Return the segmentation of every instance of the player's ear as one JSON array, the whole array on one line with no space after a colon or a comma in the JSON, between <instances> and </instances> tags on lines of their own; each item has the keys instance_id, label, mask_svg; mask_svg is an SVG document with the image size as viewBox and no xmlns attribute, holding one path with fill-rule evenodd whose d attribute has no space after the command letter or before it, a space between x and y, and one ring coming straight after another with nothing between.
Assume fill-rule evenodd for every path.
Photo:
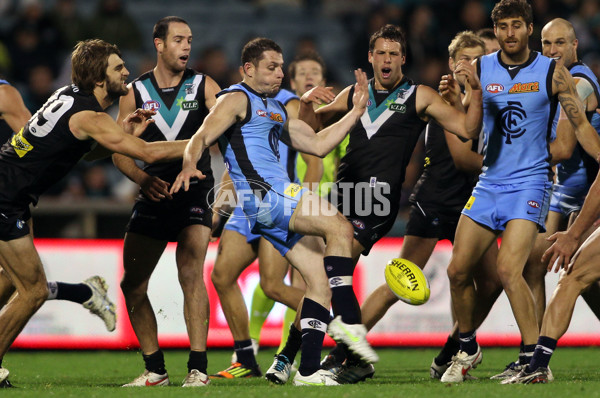
<instances>
[{"instance_id":1,"label":"player's ear","mask_svg":"<svg viewBox=\"0 0 600 398\"><path fill-rule=\"evenodd\" d=\"M164 42L163 40L159 38L155 38L154 40L154 44L157 51L159 52L163 51L164 47Z\"/></svg>"},{"instance_id":2,"label":"player's ear","mask_svg":"<svg viewBox=\"0 0 600 398\"><path fill-rule=\"evenodd\" d=\"M243 66L243 70L244 74L251 78L252 78L254 74L255 68L254 64L251 62L246 62Z\"/></svg>"}]
</instances>

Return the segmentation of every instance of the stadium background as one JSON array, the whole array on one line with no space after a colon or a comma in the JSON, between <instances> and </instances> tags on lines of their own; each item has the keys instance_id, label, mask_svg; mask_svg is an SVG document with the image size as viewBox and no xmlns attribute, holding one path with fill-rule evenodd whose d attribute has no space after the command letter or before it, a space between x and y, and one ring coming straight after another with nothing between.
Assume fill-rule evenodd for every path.
<instances>
[{"instance_id":1,"label":"stadium background","mask_svg":"<svg viewBox=\"0 0 600 398\"><path fill-rule=\"evenodd\" d=\"M190 66L208 74L224 87L239 80L237 68L241 46L250 38L257 36L271 37L283 47L285 60L289 63L295 54L305 48L316 48L328 63L328 82L339 90L351 81L353 67L362 67L370 73L367 57L369 35L385 23L400 24L408 35L408 53L405 73L418 82L436 87L440 76L447 70L447 46L457 31L492 27L489 15L495 1L407 0L386 1L346 0L182 0L175 2L152 0L2 0L0 4L0 73L19 89L31 111L35 112L55 89L69 82L68 56L76 40L97 37L119 44L132 78L152 67L155 57L151 34L154 23L164 15L180 15L188 21L194 34ZM49 279L76 281L94 273L105 275L111 284L111 293L123 307L118 285L121 270L120 241L136 189L108 161L92 164L83 163L44 198L34 213L36 235L41 238L112 239L117 240L42 240L40 250L47 266ZM374 340L381 344L436 344L443 339L449 325L447 280L444 272L449 253L447 245L441 244L427 269L433 288L431 303L419 308L398 304L374 332ZM120 347L134 344L125 314L121 312L119 329L115 335L107 335L85 312L65 303L48 303L23 333L18 343L25 346L75 346L89 344L105 347ZM533 49L540 49L539 31L545 23L555 17L566 17L574 24L579 41L579 55L599 76L600 72L600 3L596 0L533 0L535 30L530 43ZM174 270L173 252L166 253L151 286L159 315L160 338L177 346L182 346L181 302ZM386 260L397 255L401 242L387 239L359 266L359 295L364 297L373 286L383 280L383 266ZM518 342L514 320L503 301L481 332L491 331L488 343L511 344ZM578 304L570 338L562 341L578 344L599 344L589 333L598 323L585 306ZM406 221L406 202L423 164L422 143L413 156L404 188L403 207L390 236L402 236ZM229 344L227 331L212 296L211 344ZM277 307L265 330L265 343L275 343L282 310ZM241 283L248 292L257 281L256 272L250 271ZM219 175L222 168L218 153L214 152L215 175ZM214 246L207 260L207 273L214 258ZM548 277L549 294L555 285L555 279Z\"/></svg>"}]
</instances>

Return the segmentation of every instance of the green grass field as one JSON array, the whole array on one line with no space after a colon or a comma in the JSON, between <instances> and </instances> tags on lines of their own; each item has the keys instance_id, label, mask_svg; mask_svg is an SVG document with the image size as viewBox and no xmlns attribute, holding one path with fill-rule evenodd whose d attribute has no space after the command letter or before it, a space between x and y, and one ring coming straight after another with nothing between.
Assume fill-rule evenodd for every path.
<instances>
[{"instance_id":1,"label":"green grass field","mask_svg":"<svg viewBox=\"0 0 600 398\"><path fill-rule=\"evenodd\" d=\"M369 398L378 397L457 397L472 398L514 397L518 396L556 398L571 396L600 397L600 373L598 369L600 348L559 348L550 363L556 380L548 385L502 385L486 378L500 371L516 354L516 349L501 349L483 348L483 363L471 373L480 379L457 385L448 385L429 378L429 365L437 350L429 349L378 349L381 360L376 366L376 373L373 379L360 384L321 388L295 387L290 384L283 386L271 385L263 379L218 380L205 388L184 389L179 386L186 373L187 351L165 351L165 358L171 381L174 385L167 387L143 388L118 388L122 384L128 382L142 372L143 366L141 355L137 352L81 351L22 351L8 352L2 365L11 371L10 381L18 388L2 390L1 396L30 397L48 396L67 397L156 397L217 396L242 398L251 397L301 397L305 398L318 397L346 398L353 397ZM231 351L211 350L209 354L209 371L214 372L226 368L230 359ZM272 361L273 349L265 349L260 351L258 359L264 373Z\"/></svg>"}]
</instances>

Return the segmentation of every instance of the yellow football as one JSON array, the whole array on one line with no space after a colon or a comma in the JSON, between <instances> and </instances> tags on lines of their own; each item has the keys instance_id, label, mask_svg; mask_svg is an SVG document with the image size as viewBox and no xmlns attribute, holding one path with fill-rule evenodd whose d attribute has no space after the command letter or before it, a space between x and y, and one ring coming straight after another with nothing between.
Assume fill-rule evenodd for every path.
<instances>
[{"instance_id":1,"label":"yellow football","mask_svg":"<svg viewBox=\"0 0 600 398\"><path fill-rule=\"evenodd\" d=\"M387 284L393 293L401 300L412 305L421 305L427 302L430 296L430 292L429 283L422 271L417 265L405 259L397 258L389 261L385 268L385 279Z\"/></svg>"}]
</instances>

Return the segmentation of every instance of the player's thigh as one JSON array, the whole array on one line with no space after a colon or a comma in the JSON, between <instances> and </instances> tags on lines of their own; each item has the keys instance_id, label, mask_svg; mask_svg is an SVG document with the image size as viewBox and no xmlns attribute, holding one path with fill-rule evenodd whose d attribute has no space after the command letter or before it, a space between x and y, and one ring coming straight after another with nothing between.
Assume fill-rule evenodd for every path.
<instances>
[{"instance_id":1,"label":"player's thigh","mask_svg":"<svg viewBox=\"0 0 600 398\"><path fill-rule=\"evenodd\" d=\"M127 232L125 236L123 254L124 280L136 284L147 282L155 268L167 244L165 240L160 240L134 232Z\"/></svg>"},{"instance_id":2,"label":"player's thigh","mask_svg":"<svg viewBox=\"0 0 600 398\"><path fill-rule=\"evenodd\" d=\"M185 268L189 266L196 267L202 267L206 254L210 237L211 229L207 226L197 224L199 225L191 225L182 229L178 236L176 254L178 268Z\"/></svg>"},{"instance_id":3,"label":"player's thigh","mask_svg":"<svg viewBox=\"0 0 600 398\"><path fill-rule=\"evenodd\" d=\"M305 235L311 235L324 236L332 230L345 228L351 230L351 226L344 216L330 202L310 191L303 195L294 212L290 224L290 228L295 232Z\"/></svg>"},{"instance_id":4,"label":"player's thigh","mask_svg":"<svg viewBox=\"0 0 600 398\"><path fill-rule=\"evenodd\" d=\"M600 229L597 229L582 245L578 250L575 259L571 272L562 276L561 283L568 281L572 281L576 282L582 286L582 289L584 289L600 279Z\"/></svg>"},{"instance_id":5,"label":"player's thigh","mask_svg":"<svg viewBox=\"0 0 600 398\"><path fill-rule=\"evenodd\" d=\"M498 257L498 268L500 273L506 269L510 269L516 272L522 273L524 267L534 245L538 232L538 225L532 221L523 219L513 219L508 222L504 231Z\"/></svg>"},{"instance_id":6,"label":"player's thigh","mask_svg":"<svg viewBox=\"0 0 600 398\"><path fill-rule=\"evenodd\" d=\"M497 236L495 232L474 221L465 215L461 215L458 224L455 236L455 240L453 246L451 262L451 267L460 272L472 271L484 254L496 240Z\"/></svg>"},{"instance_id":7,"label":"player's thigh","mask_svg":"<svg viewBox=\"0 0 600 398\"><path fill-rule=\"evenodd\" d=\"M261 281L271 283L282 283L289 269L289 265L288 262L270 242L263 238L261 238L259 242L258 256L259 258L259 269Z\"/></svg>"},{"instance_id":8,"label":"player's thigh","mask_svg":"<svg viewBox=\"0 0 600 398\"><path fill-rule=\"evenodd\" d=\"M235 283L244 269L245 269L257 258L258 252L253 244L248 243L245 236L235 231L224 229L219 243L217 256L212 273L213 283L216 279L222 283Z\"/></svg>"},{"instance_id":9,"label":"player's thigh","mask_svg":"<svg viewBox=\"0 0 600 398\"><path fill-rule=\"evenodd\" d=\"M33 243L31 232L29 234L18 238L7 241L0 241L0 263L18 292L26 292L30 290L37 289L46 288L46 278L42 263L38 253Z\"/></svg>"},{"instance_id":10,"label":"player's thigh","mask_svg":"<svg viewBox=\"0 0 600 398\"><path fill-rule=\"evenodd\" d=\"M432 253L438 241L438 238L425 238L417 236L405 235L399 256L412 262L419 266L422 270L424 268Z\"/></svg>"}]
</instances>

